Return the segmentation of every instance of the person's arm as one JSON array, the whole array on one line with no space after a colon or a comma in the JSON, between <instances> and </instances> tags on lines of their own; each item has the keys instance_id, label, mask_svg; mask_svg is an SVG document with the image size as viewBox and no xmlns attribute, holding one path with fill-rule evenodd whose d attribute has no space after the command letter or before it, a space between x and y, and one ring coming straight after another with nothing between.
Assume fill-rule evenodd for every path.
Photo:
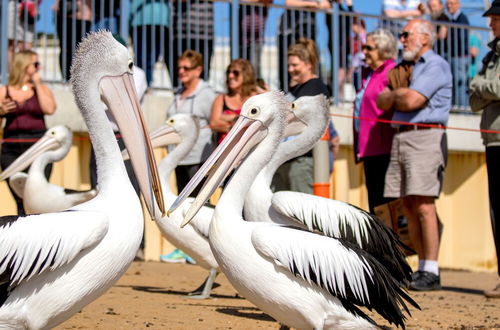
<instances>
[{"instance_id":1,"label":"person's arm","mask_svg":"<svg viewBox=\"0 0 500 330\"><path fill-rule=\"evenodd\" d=\"M233 115L223 115L223 94L217 96L212 106L209 125L212 130L218 132L222 133L226 133L230 130L231 126L231 121L237 116ZM232 116L231 120L228 119Z\"/></svg>"},{"instance_id":2,"label":"person's arm","mask_svg":"<svg viewBox=\"0 0 500 330\"><path fill-rule=\"evenodd\" d=\"M54 113L57 107L55 99L53 94L48 86L43 83L39 74L40 73L35 73L33 76L32 82L36 91L38 101L40 105L42 113L46 115L50 115Z\"/></svg>"},{"instance_id":3,"label":"person's arm","mask_svg":"<svg viewBox=\"0 0 500 330\"><path fill-rule=\"evenodd\" d=\"M284 4L288 7L307 8L320 8L320 4L316 1L298 0L286 0Z\"/></svg>"},{"instance_id":4,"label":"person's arm","mask_svg":"<svg viewBox=\"0 0 500 330\"><path fill-rule=\"evenodd\" d=\"M420 10L416 9L408 10L385 9L384 11L384 15L391 18L402 18L415 17L419 17L423 15L423 14Z\"/></svg>"},{"instance_id":5,"label":"person's arm","mask_svg":"<svg viewBox=\"0 0 500 330\"><path fill-rule=\"evenodd\" d=\"M0 90L0 116L4 116L8 113L15 111L16 107L16 104L10 99L8 99L4 96L6 96L6 87L1 85Z\"/></svg>"},{"instance_id":6,"label":"person's arm","mask_svg":"<svg viewBox=\"0 0 500 330\"><path fill-rule=\"evenodd\" d=\"M494 79L487 79L482 75L478 75L471 80L470 87L470 91L478 97L489 101L500 101L500 74Z\"/></svg>"},{"instance_id":7,"label":"person's arm","mask_svg":"<svg viewBox=\"0 0 500 330\"><path fill-rule=\"evenodd\" d=\"M428 101L426 97L417 91L410 88L398 88L392 91L387 89L382 92L377 98L377 107L385 111L396 110L404 112L410 112L421 109L425 106Z\"/></svg>"}]
</instances>

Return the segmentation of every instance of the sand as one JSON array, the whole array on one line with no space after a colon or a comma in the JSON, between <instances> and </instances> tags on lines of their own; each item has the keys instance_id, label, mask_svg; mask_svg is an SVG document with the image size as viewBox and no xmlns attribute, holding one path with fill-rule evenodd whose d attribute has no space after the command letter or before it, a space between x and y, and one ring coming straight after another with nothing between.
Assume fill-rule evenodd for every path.
<instances>
[{"instance_id":1,"label":"sand","mask_svg":"<svg viewBox=\"0 0 500 330\"><path fill-rule=\"evenodd\" d=\"M105 294L56 329L279 329L278 323L239 295L222 274L215 281L221 285L213 290L213 298L204 300L187 299L185 294L199 286L207 274L205 270L198 266L185 264L169 264L157 262L134 262L123 277ZM500 329L500 299L487 299L483 295L481 290L494 287L498 277L493 273L476 273L464 271L442 270L441 277L443 290L423 293L411 292L411 296L420 304L422 311L411 309L412 316L408 318L406 325L408 329ZM380 325L390 327L384 320L375 314L370 314Z\"/></svg>"}]
</instances>

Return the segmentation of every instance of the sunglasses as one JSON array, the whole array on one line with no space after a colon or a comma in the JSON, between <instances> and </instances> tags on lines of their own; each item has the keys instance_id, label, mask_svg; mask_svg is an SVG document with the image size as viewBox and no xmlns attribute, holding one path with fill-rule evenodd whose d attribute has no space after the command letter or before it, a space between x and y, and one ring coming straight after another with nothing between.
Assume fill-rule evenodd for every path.
<instances>
[{"instance_id":1,"label":"sunglasses","mask_svg":"<svg viewBox=\"0 0 500 330\"><path fill-rule=\"evenodd\" d=\"M398 39L407 39L411 33L411 32L406 31L404 32L399 33L398 37L400 38Z\"/></svg>"},{"instance_id":2,"label":"sunglasses","mask_svg":"<svg viewBox=\"0 0 500 330\"><path fill-rule=\"evenodd\" d=\"M33 63L33 65L35 69L39 69L41 65L41 63L37 61Z\"/></svg>"},{"instance_id":3,"label":"sunglasses","mask_svg":"<svg viewBox=\"0 0 500 330\"><path fill-rule=\"evenodd\" d=\"M375 47L374 47L367 45L362 45L361 48L362 50L371 51L375 50Z\"/></svg>"},{"instance_id":4,"label":"sunglasses","mask_svg":"<svg viewBox=\"0 0 500 330\"><path fill-rule=\"evenodd\" d=\"M237 70L227 70L226 73L227 75L232 74L237 78L240 74L241 72Z\"/></svg>"},{"instance_id":5,"label":"sunglasses","mask_svg":"<svg viewBox=\"0 0 500 330\"><path fill-rule=\"evenodd\" d=\"M190 71L196 69L196 67L180 66L177 67L178 71L182 70L186 71Z\"/></svg>"}]
</instances>

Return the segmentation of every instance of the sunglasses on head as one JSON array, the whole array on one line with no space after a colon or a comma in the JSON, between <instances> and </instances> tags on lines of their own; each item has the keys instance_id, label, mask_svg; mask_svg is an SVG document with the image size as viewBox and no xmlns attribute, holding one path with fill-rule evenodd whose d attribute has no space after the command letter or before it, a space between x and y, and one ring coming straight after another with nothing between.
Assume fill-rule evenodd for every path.
<instances>
[{"instance_id":1,"label":"sunglasses on head","mask_svg":"<svg viewBox=\"0 0 500 330\"><path fill-rule=\"evenodd\" d=\"M407 39L409 37L410 33L411 32L406 31L404 32L399 33L398 37L400 38L398 39Z\"/></svg>"},{"instance_id":2,"label":"sunglasses on head","mask_svg":"<svg viewBox=\"0 0 500 330\"><path fill-rule=\"evenodd\" d=\"M375 50L375 47L373 47L369 45L362 45L361 48L362 50L371 51Z\"/></svg>"},{"instance_id":3,"label":"sunglasses on head","mask_svg":"<svg viewBox=\"0 0 500 330\"><path fill-rule=\"evenodd\" d=\"M238 77L239 76L241 72L237 70L233 70L235 69L231 70L227 70L226 73L227 75L232 74L236 77Z\"/></svg>"}]
</instances>

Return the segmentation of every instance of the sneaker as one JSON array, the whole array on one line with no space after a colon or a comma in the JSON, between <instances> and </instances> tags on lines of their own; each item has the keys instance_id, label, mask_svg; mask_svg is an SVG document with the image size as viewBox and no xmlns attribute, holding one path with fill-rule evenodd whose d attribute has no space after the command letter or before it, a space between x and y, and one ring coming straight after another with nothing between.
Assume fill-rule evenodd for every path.
<instances>
[{"instance_id":1,"label":"sneaker","mask_svg":"<svg viewBox=\"0 0 500 330\"><path fill-rule=\"evenodd\" d=\"M196 261L188 255L184 253L183 252L186 262L186 263L194 265L196 264Z\"/></svg>"},{"instance_id":2,"label":"sneaker","mask_svg":"<svg viewBox=\"0 0 500 330\"><path fill-rule=\"evenodd\" d=\"M486 297L489 298L500 298L500 281L496 286L496 287L490 290L486 290L483 292Z\"/></svg>"},{"instance_id":3,"label":"sneaker","mask_svg":"<svg viewBox=\"0 0 500 330\"><path fill-rule=\"evenodd\" d=\"M441 289L440 280L440 276L426 271L418 271L419 275L410 283L410 290L421 291L426 291L439 290Z\"/></svg>"},{"instance_id":4,"label":"sneaker","mask_svg":"<svg viewBox=\"0 0 500 330\"><path fill-rule=\"evenodd\" d=\"M419 270L414 272L411 275L411 280L412 282L418 279L420 276L421 271Z\"/></svg>"},{"instance_id":5,"label":"sneaker","mask_svg":"<svg viewBox=\"0 0 500 330\"><path fill-rule=\"evenodd\" d=\"M177 249L175 249L170 253L165 255L161 255L160 257L160 261L164 262L175 263L185 263L186 261L185 255L181 250Z\"/></svg>"}]
</instances>

